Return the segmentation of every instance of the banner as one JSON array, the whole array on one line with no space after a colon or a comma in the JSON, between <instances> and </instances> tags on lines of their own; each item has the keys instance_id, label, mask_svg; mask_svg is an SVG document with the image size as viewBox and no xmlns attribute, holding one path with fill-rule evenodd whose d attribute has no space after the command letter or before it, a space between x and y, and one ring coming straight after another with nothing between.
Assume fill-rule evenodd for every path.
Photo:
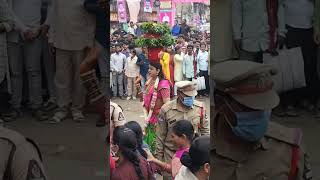
<instances>
[{"instance_id":1,"label":"banner","mask_svg":"<svg viewBox=\"0 0 320 180\"><path fill-rule=\"evenodd\" d=\"M120 23L124 23L127 22L127 18L126 5L126 1L124 0L119 0L117 1L118 9L118 19Z\"/></svg>"},{"instance_id":2,"label":"banner","mask_svg":"<svg viewBox=\"0 0 320 180\"><path fill-rule=\"evenodd\" d=\"M138 21L138 17L140 9L140 1L142 0L128 0L127 2L129 9L130 17L130 21L133 21L131 22L136 23Z\"/></svg>"},{"instance_id":3,"label":"banner","mask_svg":"<svg viewBox=\"0 0 320 180\"><path fill-rule=\"evenodd\" d=\"M173 20L174 16L173 11L173 7L172 0L160 0L160 4L159 21L161 23L168 22L168 23L171 27L174 23Z\"/></svg>"},{"instance_id":4,"label":"banner","mask_svg":"<svg viewBox=\"0 0 320 180\"><path fill-rule=\"evenodd\" d=\"M172 10L172 0L160 0L160 11L171 10Z\"/></svg>"},{"instance_id":5,"label":"banner","mask_svg":"<svg viewBox=\"0 0 320 180\"><path fill-rule=\"evenodd\" d=\"M144 12L151 13L152 13L153 4L152 0L144 0Z\"/></svg>"},{"instance_id":6,"label":"banner","mask_svg":"<svg viewBox=\"0 0 320 180\"><path fill-rule=\"evenodd\" d=\"M168 22L168 23L170 26L173 22L172 16L172 12L160 12L159 17L159 22L161 23Z\"/></svg>"}]
</instances>

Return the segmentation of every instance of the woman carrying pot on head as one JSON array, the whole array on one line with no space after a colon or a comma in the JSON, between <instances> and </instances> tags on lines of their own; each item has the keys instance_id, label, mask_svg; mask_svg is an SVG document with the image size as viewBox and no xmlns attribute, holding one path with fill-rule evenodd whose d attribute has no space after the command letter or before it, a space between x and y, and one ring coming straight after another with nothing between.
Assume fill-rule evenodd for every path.
<instances>
[{"instance_id":1,"label":"woman carrying pot on head","mask_svg":"<svg viewBox=\"0 0 320 180\"><path fill-rule=\"evenodd\" d=\"M170 82L163 76L161 64L151 62L149 66L149 70L148 72L149 78L146 83L143 91L141 90L139 78L136 81L136 85L138 89L138 94L143 102L143 108L144 110L146 127L145 132L146 136L145 137L145 141L150 147L153 153L155 149L155 141L156 135L155 133L156 129L156 125L158 121L157 115L158 115L162 106L166 103L170 101Z\"/></svg>"}]
</instances>

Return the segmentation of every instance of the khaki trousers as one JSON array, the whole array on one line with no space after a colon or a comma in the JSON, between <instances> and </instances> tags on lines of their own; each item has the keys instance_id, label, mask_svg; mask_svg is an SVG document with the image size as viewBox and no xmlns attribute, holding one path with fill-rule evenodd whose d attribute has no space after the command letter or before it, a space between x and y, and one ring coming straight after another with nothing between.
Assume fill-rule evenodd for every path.
<instances>
[{"instance_id":1,"label":"khaki trousers","mask_svg":"<svg viewBox=\"0 0 320 180\"><path fill-rule=\"evenodd\" d=\"M56 49L56 70L55 81L57 97L57 104L59 108L65 108L72 104L72 109L79 110L84 106L85 100L85 90L80 79L80 63L84 60L85 56L84 51L73 51L58 49Z\"/></svg>"}]
</instances>

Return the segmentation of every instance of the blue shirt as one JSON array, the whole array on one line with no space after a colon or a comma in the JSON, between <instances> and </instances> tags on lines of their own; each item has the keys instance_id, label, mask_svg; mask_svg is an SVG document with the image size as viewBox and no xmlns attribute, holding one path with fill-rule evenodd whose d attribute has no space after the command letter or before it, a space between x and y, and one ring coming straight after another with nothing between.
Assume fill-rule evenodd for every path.
<instances>
[{"instance_id":1,"label":"blue shirt","mask_svg":"<svg viewBox=\"0 0 320 180\"><path fill-rule=\"evenodd\" d=\"M138 55L137 65L141 66L140 67L140 73L146 80L147 76L147 75L149 67L149 61L145 56L145 55L141 53L141 54ZM143 64L140 63L144 62L143 63Z\"/></svg>"},{"instance_id":2,"label":"blue shirt","mask_svg":"<svg viewBox=\"0 0 320 180\"><path fill-rule=\"evenodd\" d=\"M172 31L171 31L173 36L178 36L180 33L180 26L177 24L173 26Z\"/></svg>"}]
</instances>

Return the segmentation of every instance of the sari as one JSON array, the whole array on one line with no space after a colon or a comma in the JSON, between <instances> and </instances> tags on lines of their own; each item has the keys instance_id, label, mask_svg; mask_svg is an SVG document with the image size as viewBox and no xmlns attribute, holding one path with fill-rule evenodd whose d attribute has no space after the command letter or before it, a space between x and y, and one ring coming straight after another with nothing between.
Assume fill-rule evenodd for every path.
<instances>
[{"instance_id":1,"label":"sari","mask_svg":"<svg viewBox=\"0 0 320 180\"><path fill-rule=\"evenodd\" d=\"M158 121L157 117L160 111L160 110L164 103L163 99L168 98L170 98L170 82L167 80L159 80L159 78L156 80L153 85L151 79L148 80L145 85L145 91L143 95L143 104L145 115L146 125L144 141L150 146L151 153L155 151L156 125Z\"/></svg>"},{"instance_id":2,"label":"sari","mask_svg":"<svg viewBox=\"0 0 320 180\"><path fill-rule=\"evenodd\" d=\"M176 175L177 175L179 171L182 166L181 162L180 160L182 156L185 153L183 152L188 152L189 150L189 148L184 148L186 149L181 149L176 152L172 159L171 165L172 171L171 169L173 179Z\"/></svg>"}]
</instances>

